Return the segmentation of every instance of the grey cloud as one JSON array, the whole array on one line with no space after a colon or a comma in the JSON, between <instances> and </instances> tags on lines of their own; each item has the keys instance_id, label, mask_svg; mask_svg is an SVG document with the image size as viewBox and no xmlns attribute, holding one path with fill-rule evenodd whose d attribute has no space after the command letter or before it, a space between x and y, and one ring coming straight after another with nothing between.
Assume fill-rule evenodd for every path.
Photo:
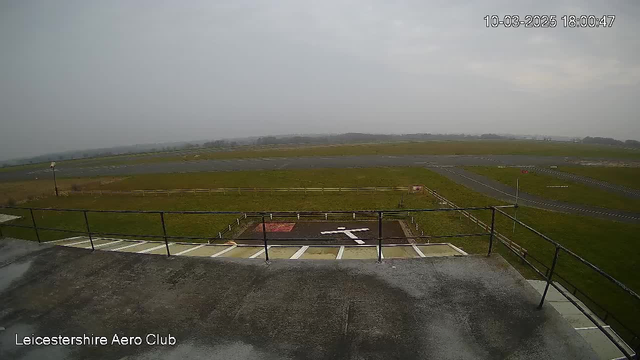
<instances>
[{"instance_id":1,"label":"grey cloud","mask_svg":"<svg viewBox=\"0 0 640 360\"><path fill-rule=\"evenodd\" d=\"M47 152L140 143L291 133L348 132L498 132L639 138L640 43L636 38L640 8L635 2L567 1L540 1L518 4L511 1L352 1L134 1L0 1L0 159ZM616 14L617 18L612 29L486 29L483 18L487 14L554 14L559 17L573 11L589 14Z\"/></svg>"}]
</instances>

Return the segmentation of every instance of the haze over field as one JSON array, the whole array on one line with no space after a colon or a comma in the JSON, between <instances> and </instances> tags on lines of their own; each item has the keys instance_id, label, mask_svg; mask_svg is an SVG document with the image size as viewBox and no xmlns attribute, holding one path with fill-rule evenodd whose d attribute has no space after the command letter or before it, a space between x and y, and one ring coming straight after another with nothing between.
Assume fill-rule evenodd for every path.
<instances>
[{"instance_id":1,"label":"haze over field","mask_svg":"<svg viewBox=\"0 0 640 360\"><path fill-rule=\"evenodd\" d=\"M607 136L622 139L640 139L640 79L639 4L634 1L538 1L523 5L504 0L478 1L332 1L285 0L262 2L245 0L223 1L113 1L93 2L75 0L45 1L0 0L0 160L60 151L148 143L296 133L359 132L392 133L499 133ZM486 28L483 18L489 14L543 14L561 16L565 14L617 15L612 29L564 29L561 20L555 29Z\"/></svg>"}]
</instances>

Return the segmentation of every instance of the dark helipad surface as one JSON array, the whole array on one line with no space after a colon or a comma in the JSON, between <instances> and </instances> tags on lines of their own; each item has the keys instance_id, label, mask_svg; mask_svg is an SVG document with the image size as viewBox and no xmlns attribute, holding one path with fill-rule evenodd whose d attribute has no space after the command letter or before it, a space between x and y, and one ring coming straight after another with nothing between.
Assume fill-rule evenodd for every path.
<instances>
[{"instance_id":1,"label":"dark helipad surface","mask_svg":"<svg viewBox=\"0 0 640 360\"><path fill-rule=\"evenodd\" d=\"M316 244L347 245L360 244L343 232L348 231L365 245L378 245L378 221L280 221L276 222L270 222L266 224L269 244L299 244L303 245ZM386 241L389 243L407 243L403 229L397 220L382 221L383 238L398 238ZM239 239L254 239L262 241L263 237L261 222L248 227L238 238L237 243L258 243L255 241ZM291 241L287 240L278 241L277 239L287 239L314 239L310 242L302 240ZM333 232L323 234L323 232Z\"/></svg>"},{"instance_id":2,"label":"dark helipad surface","mask_svg":"<svg viewBox=\"0 0 640 360\"><path fill-rule=\"evenodd\" d=\"M371 260L315 261L311 260L260 262L243 259L236 260L189 257L167 257L53 246L42 246L24 241L4 239L0 241L0 305L0 358L9 359L338 359L595 359L595 355L583 339L550 305L537 311L538 293L500 257L462 257L385 260L382 264ZM110 343L114 334L145 337L148 333L176 337L174 346L129 345L81 346L15 346L16 335L21 336L80 336L84 334L107 337Z\"/></svg>"}]
</instances>

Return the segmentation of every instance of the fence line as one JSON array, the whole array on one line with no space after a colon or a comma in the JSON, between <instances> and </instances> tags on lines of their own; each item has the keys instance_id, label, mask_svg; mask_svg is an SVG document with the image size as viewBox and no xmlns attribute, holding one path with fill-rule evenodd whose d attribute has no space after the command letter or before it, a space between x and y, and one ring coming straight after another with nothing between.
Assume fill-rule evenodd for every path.
<instances>
[{"instance_id":1,"label":"fence line","mask_svg":"<svg viewBox=\"0 0 640 360\"><path fill-rule=\"evenodd\" d=\"M547 294L547 290L551 286L557 289L560 293L565 294L565 290L553 281L553 277L560 278L554 271L558 259L558 255L561 251L576 259L623 290L634 299L640 301L640 296L632 290L594 265L540 232L505 212L500 209L516 207L513 205L460 208L432 190L424 188L432 195L443 202L452 206L452 208L367 210L347 211L290 211L268 212L212 211L159 211L113 210L65 209L20 207L10 206L0 206L0 208L28 210L33 226L0 223L0 235L2 227L33 228L38 242L42 242L38 230L61 231L65 232L86 233L93 249L93 235L104 235L146 237L163 238L167 251L167 256L170 256L168 241L172 239L185 237L172 236L168 235L165 224L165 214L180 214L239 215L244 218L251 217L260 217L263 229L263 240L265 248L265 260L269 261L267 233L265 229L265 221L274 215L283 217L318 216L327 218L329 214L336 215L351 215L355 218L357 214L365 217L376 218L378 223L378 261L382 261L382 254L383 240L388 240L393 238L383 236L382 229L383 215L394 216L415 213L443 212L452 211L459 212L473 221L487 232L479 234L460 234L456 236L478 236L489 235L488 255L492 252L493 237L498 238L508 250L512 252L528 265L547 282L539 307L541 307ZM153 214L157 214L162 224L163 235L123 234L110 234L98 232L90 228L87 213ZM500 236L495 230L495 216L496 212L516 222L548 242L554 245L556 249L552 264L544 274L531 263L529 259L542 263L528 254L526 250L504 236ZM34 214L34 210L41 211L66 212L83 212L87 232L43 227L38 226ZM628 351L591 316L584 304L580 304L567 297L571 302L591 320L614 344L629 359L634 358ZM474 210L491 210L492 214L491 224L486 224L469 213ZM612 316L629 334L630 342L637 352L640 347L639 338L632 329ZM236 224L239 225L242 219L236 218ZM209 240L213 238L198 238L192 238ZM232 231L232 226L228 226L228 231ZM425 238L423 235L412 238ZM276 239L280 241L285 239Z\"/></svg>"},{"instance_id":2,"label":"fence line","mask_svg":"<svg viewBox=\"0 0 640 360\"><path fill-rule=\"evenodd\" d=\"M279 188L240 188L216 188L194 189L168 189L136 190L70 190L61 192L62 195L135 195L141 196L154 195L187 194L235 193L252 192L250 193L261 192L305 192L316 192L320 193L331 192L420 192L421 190L414 191L412 187L402 186L395 187L383 186L378 187L317 187L311 188L301 187Z\"/></svg>"},{"instance_id":3,"label":"fence line","mask_svg":"<svg viewBox=\"0 0 640 360\"><path fill-rule=\"evenodd\" d=\"M455 204L442 196L435 191L428 188L424 186L424 190L437 199L443 202L449 206L453 208L461 209L462 210L458 210L461 214L469 219L480 227L489 232L491 225L487 224L476 217L467 211L459 207ZM508 246L519 253L526 258L528 251L523 247L513 241L502 234L496 230L494 230L494 234L498 240L499 240L506 246Z\"/></svg>"}]
</instances>

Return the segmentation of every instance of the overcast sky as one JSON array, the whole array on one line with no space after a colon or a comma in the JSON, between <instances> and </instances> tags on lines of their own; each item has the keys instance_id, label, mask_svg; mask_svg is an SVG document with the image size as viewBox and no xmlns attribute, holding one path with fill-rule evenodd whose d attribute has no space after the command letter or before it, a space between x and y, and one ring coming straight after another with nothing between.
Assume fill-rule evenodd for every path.
<instances>
[{"instance_id":1,"label":"overcast sky","mask_svg":"<svg viewBox=\"0 0 640 360\"><path fill-rule=\"evenodd\" d=\"M469 1L251 0L206 0L172 1L0 0L0 160L66 150L146 143L276 134L361 132L506 133L607 136L622 139L640 139L640 1L521 1L505 0ZM559 23L555 29L485 28L486 14L556 14ZM560 18L565 14L617 15L612 29L565 29Z\"/></svg>"}]
</instances>

